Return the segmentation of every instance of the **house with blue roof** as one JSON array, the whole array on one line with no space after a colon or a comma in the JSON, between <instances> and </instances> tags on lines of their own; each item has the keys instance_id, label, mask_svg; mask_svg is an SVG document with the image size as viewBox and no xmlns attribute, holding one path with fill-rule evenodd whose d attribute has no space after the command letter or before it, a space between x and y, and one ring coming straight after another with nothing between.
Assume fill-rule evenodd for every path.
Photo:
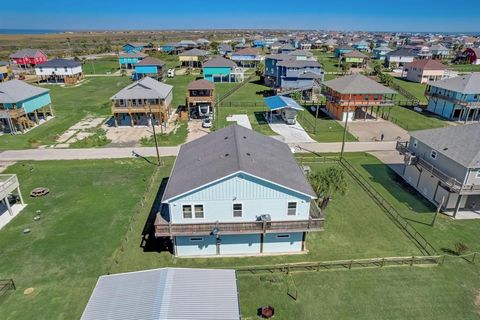
<instances>
[{"instance_id":1,"label":"house with blue roof","mask_svg":"<svg viewBox=\"0 0 480 320\"><path fill-rule=\"evenodd\" d=\"M0 127L2 131L14 134L22 133L36 125L40 124L53 117L53 113L50 94L48 89L43 88L31 85L16 79L0 83Z\"/></svg>"},{"instance_id":2,"label":"house with blue roof","mask_svg":"<svg viewBox=\"0 0 480 320\"><path fill-rule=\"evenodd\" d=\"M304 108L299 105L296 101L289 97L283 96L273 96L264 99L265 103L269 109L269 113L267 115L267 121L271 122L273 119L273 117L279 117L288 124L292 125L296 123L296 118L298 111L304 111Z\"/></svg>"},{"instance_id":3,"label":"house with blue roof","mask_svg":"<svg viewBox=\"0 0 480 320\"><path fill-rule=\"evenodd\" d=\"M231 125L181 146L162 198L162 206L154 222L155 237L171 242L175 256L186 257L223 256L234 255L264 255L306 252L306 239L309 233L323 230L324 218L315 201L317 197L287 144L238 125Z\"/></svg>"}]
</instances>

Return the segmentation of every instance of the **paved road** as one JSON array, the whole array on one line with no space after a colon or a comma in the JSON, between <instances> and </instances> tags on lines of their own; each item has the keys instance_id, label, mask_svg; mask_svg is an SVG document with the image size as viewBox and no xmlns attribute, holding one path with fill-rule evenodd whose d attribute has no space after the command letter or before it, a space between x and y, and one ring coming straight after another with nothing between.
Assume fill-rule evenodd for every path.
<instances>
[{"instance_id":1,"label":"paved road","mask_svg":"<svg viewBox=\"0 0 480 320\"><path fill-rule=\"evenodd\" d=\"M155 148L151 147L142 147L136 148L118 147L116 148L64 149L37 149L15 150L10 150L0 153L0 161L40 160L52 160L95 159L126 158L133 156L132 151L134 151L142 156L155 157L156 153ZM345 147L345 152L358 152L381 151L395 150L396 142L348 142ZM297 152L316 152L321 153L340 152L341 148L341 143L301 143L289 145ZM177 155L180 147L159 147L160 156L173 156Z\"/></svg>"}]
</instances>

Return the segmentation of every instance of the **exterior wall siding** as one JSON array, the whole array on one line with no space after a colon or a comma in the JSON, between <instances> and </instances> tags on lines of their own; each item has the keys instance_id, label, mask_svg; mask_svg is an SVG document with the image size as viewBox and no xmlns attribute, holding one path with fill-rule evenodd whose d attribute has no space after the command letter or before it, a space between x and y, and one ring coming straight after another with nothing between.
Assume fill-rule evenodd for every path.
<instances>
[{"instance_id":1,"label":"exterior wall siding","mask_svg":"<svg viewBox=\"0 0 480 320\"><path fill-rule=\"evenodd\" d=\"M136 73L147 74L153 74L158 72L157 66L135 66L135 71Z\"/></svg>"},{"instance_id":2,"label":"exterior wall siding","mask_svg":"<svg viewBox=\"0 0 480 320\"><path fill-rule=\"evenodd\" d=\"M278 234L274 233L272 234L265 234L263 248L263 253L275 253L298 252L302 252L302 245L303 233L286 233Z\"/></svg>"},{"instance_id":3,"label":"exterior wall siding","mask_svg":"<svg viewBox=\"0 0 480 320\"><path fill-rule=\"evenodd\" d=\"M72 68L71 67L63 68L65 67L51 68L47 68L40 66L39 66L35 68L36 75L43 76L49 76L53 74L53 73L60 76L67 75L65 76L75 75L81 73L82 73L82 67L80 66Z\"/></svg>"},{"instance_id":4,"label":"exterior wall siding","mask_svg":"<svg viewBox=\"0 0 480 320\"><path fill-rule=\"evenodd\" d=\"M25 100L21 103L22 106L25 110L25 112L29 113L48 105L51 104L51 98L49 93L48 92L41 95Z\"/></svg>"}]
</instances>

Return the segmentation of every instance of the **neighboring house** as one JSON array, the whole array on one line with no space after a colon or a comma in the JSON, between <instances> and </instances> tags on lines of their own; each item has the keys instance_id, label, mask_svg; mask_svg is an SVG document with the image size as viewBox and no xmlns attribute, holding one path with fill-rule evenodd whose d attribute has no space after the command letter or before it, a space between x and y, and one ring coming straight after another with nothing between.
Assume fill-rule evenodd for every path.
<instances>
[{"instance_id":1,"label":"neighboring house","mask_svg":"<svg viewBox=\"0 0 480 320\"><path fill-rule=\"evenodd\" d=\"M455 218L459 212L466 211L477 214L480 210L480 138L480 124L470 124L466 125L450 126L442 128L410 132L410 141L403 143L397 143L397 148L405 157L405 166L401 176L427 199L447 213Z\"/></svg>"},{"instance_id":2,"label":"neighboring house","mask_svg":"<svg viewBox=\"0 0 480 320\"><path fill-rule=\"evenodd\" d=\"M8 174L2 173L0 176L0 200L2 204L0 211L0 215L2 219L2 223L0 226L0 230L4 227L26 207L23 198L20 188L20 184L18 178L16 174ZM20 201L20 203L16 202L17 196ZM16 200L12 202L12 196Z\"/></svg>"},{"instance_id":3,"label":"neighboring house","mask_svg":"<svg viewBox=\"0 0 480 320\"><path fill-rule=\"evenodd\" d=\"M163 80L163 69L165 62L155 58L150 57L146 57L136 64L135 65L135 71L132 76L134 80L138 80L145 77L150 77L159 81Z\"/></svg>"},{"instance_id":4,"label":"neighboring house","mask_svg":"<svg viewBox=\"0 0 480 320\"><path fill-rule=\"evenodd\" d=\"M266 43L264 39L257 39L252 42L252 47L257 48L264 48L266 45Z\"/></svg>"},{"instance_id":5,"label":"neighboring house","mask_svg":"<svg viewBox=\"0 0 480 320\"><path fill-rule=\"evenodd\" d=\"M98 280L80 319L81 320L125 320L129 319L156 320L240 320L241 316L238 292L236 271L227 269L163 268L100 276Z\"/></svg>"},{"instance_id":6,"label":"neighboring house","mask_svg":"<svg viewBox=\"0 0 480 320\"><path fill-rule=\"evenodd\" d=\"M114 120L115 126L122 125L128 125L132 126L139 125L146 125L150 126L152 121L157 125L166 125L169 116L171 112L171 106L173 95L173 86L162 83L149 77L145 77L140 80L133 83L122 89L111 98L112 102L112 116Z\"/></svg>"},{"instance_id":7,"label":"neighboring house","mask_svg":"<svg viewBox=\"0 0 480 320\"><path fill-rule=\"evenodd\" d=\"M305 252L306 235L310 232L323 230L324 219L315 203L316 195L287 144L238 125L231 125L181 146L162 198L163 206L155 221L155 236L172 239L174 254L180 256L249 255Z\"/></svg>"},{"instance_id":8,"label":"neighboring house","mask_svg":"<svg viewBox=\"0 0 480 320\"><path fill-rule=\"evenodd\" d=\"M285 43L281 45L278 51L278 53L283 53L288 54L288 53L296 50L296 49L292 44L288 43Z\"/></svg>"},{"instance_id":9,"label":"neighboring house","mask_svg":"<svg viewBox=\"0 0 480 320\"><path fill-rule=\"evenodd\" d=\"M203 64L203 75L204 79L209 81L216 82L243 82L244 78L244 72L242 68L238 67L236 63L231 60L221 57L214 57Z\"/></svg>"},{"instance_id":10,"label":"neighboring house","mask_svg":"<svg viewBox=\"0 0 480 320\"><path fill-rule=\"evenodd\" d=\"M358 42L353 44L352 47L357 50L361 52L368 52L370 51L370 47L368 42L364 40L362 40Z\"/></svg>"},{"instance_id":11,"label":"neighboring house","mask_svg":"<svg viewBox=\"0 0 480 320\"><path fill-rule=\"evenodd\" d=\"M348 46L338 46L337 48L336 46L334 53L336 58L340 58L343 54L348 53L354 51L354 49L352 47Z\"/></svg>"},{"instance_id":12,"label":"neighboring house","mask_svg":"<svg viewBox=\"0 0 480 320\"><path fill-rule=\"evenodd\" d=\"M153 45L152 43L138 42L131 42L133 43L128 43L122 46L124 52L129 53L138 53L144 51L153 49Z\"/></svg>"},{"instance_id":13,"label":"neighboring house","mask_svg":"<svg viewBox=\"0 0 480 320\"><path fill-rule=\"evenodd\" d=\"M383 112L382 108L387 107L392 107L394 104L394 96L398 93L361 74L355 74L328 81L323 83L327 100L326 109L329 114L334 118L342 121L362 119L375 119Z\"/></svg>"},{"instance_id":14,"label":"neighboring house","mask_svg":"<svg viewBox=\"0 0 480 320\"><path fill-rule=\"evenodd\" d=\"M465 59L466 62L475 65L480 65L480 48L466 48L468 49L464 50L463 55Z\"/></svg>"},{"instance_id":15,"label":"neighboring house","mask_svg":"<svg viewBox=\"0 0 480 320\"><path fill-rule=\"evenodd\" d=\"M14 64L24 68L30 67L34 67L43 63L48 60L47 55L40 50L36 49L21 49L15 53L10 55L10 58Z\"/></svg>"},{"instance_id":16,"label":"neighboring house","mask_svg":"<svg viewBox=\"0 0 480 320\"><path fill-rule=\"evenodd\" d=\"M269 50L270 54L276 54L280 53L280 48L282 47L283 43L276 41L269 46Z\"/></svg>"},{"instance_id":17,"label":"neighboring house","mask_svg":"<svg viewBox=\"0 0 480 320\"><path fill-rule=\"evenodd\" d=\"M135 64L139 63L142 60L147 57L147 55L143 53L139 52L140 53L120 53L119 56L119 61L120 69L134 69Z\"/></svg>"},{"instance_id":18,"label":"neighboring house","mask_svg":"<svg viewBox=\"0 0 480 320\"><path fill-rule=\"evenodd\" d=\"M385 66L391 68L402 67L406 64L413 62L417 55L413 52L411 48L400 48L398 49L390 52L386 54L385 59Z\"/></svg>"},{"instance_id":19,"label":"neighboring house","mask_svg":"<svg viewBox=\"0 0 480 320\"><path fill-rule=\"evenodd\" d=\"M480 72L474 73L453 78L440 80L435 82L429 82L425 93L429 97L428 110L449 120L458 121L476 121L480 120Z\"/></svg>"},{"instance_id":20,"label":"neighboring house","mask_svg":"<svg viewBox=\"0 0 480 320\"><path fill-rule=\"evenodd\" d=\"M14 134L21 132L43 122L53 115L49 90L44 88L33 86L17 79L0 83L0 125L3 132L8 132Z\"/></svg>"},{"instance_id":21,"label":"neighboring house","mask_svg":"<svg viewBox=\"0 0 480 320\"><path fill-rule=\"evenodd\" d=\"M178 43L167 43L159 46L158 50L165 53L172 54L177 54L185 50L185 48Z\"/></svg>"},{"instance_id":22,"label":"neighboring house","mask_svg":"<svg viewBox=\"0 0 480 320\"><path fill-rule=\"evenodd\" d=\"M302 41L299 46L301 50L311 50L312 48L312 44L311 42L303 41Z\"/></svg>"},{"instance_id":23,"label":"neighboring house","mask_svg":"<svg viewBox=\"0 0 480 320\"><path fill-rule=\"evenodd\" d=\"M251 48L243 48L245 49L238 50L231 54L230 59L235 62L238 66L246 68L256 68L259 64L260 62L264 60L264 56L260 54L259 53L258 51Z\"/></svg>"},{"instance_id":24,"label":"neighboring house","mask_svg":"<svg viewBox=\"0 0 480 320\"><path fill-rule=\"evenodd\" d=\"M6 61L0 61L0 82L2 82L6 81L10 79L11 71L9 68L9 63Z\"/></svg>"},{"instance_id":25,"label":"neighboring house","mask_svg":"<svg viewBox=\"0 0 480 320\"><path fill-rule=\"evenodd\" d=\"M66 84L74 84L84 79L84 76L82 68L82 62L74 60L57 58L47 61L42 64L35 67L35 71L37 78L39 82L57 83Z\"/></svg>"},{"instance_id":26,"label":"neighboring house","mask_svg":"<svg viewBox=\"0 0 480 320\"><path fill-rule=\"evenodd\" d=\"M373 56L374 59L381 60L385 60L386 56L389 52L393 51L392 49L386 46L380 46L382 47L377 47L372 50Z\"/></svg>"},{"instance_id":27,"label":"neighboring house","mask_svg":"<svg viewBox=\"0 0 480 320\"><path fill-rule=\"evenodd\" d=\"M430 59L423 59L419 60L415 60L411 63L404 66L403 72L407 72L406 79L413 82L422 83L426 83L430 81L435 81L444 79L446 76L446 71L448 67L439 61Z\"/></svg>"},{"instance_id":28,"label":"neighboring house","mask_svg":"<svg viewBox=\"0 0 480 320\"><path fill-rule=\"evenodd\" d=\"M182 41L178 42L178 45L182 47L186 50L192 49L198 47L198 46L197 42L190 40L180 40Z\"/></svg>"},{"instance_id":29,"label":"neighboring house","mask_svg":"<svg viewBox=\"0 0 480 320\"><path fill-rule=\"evenodd\" d=\"M352 66L354 68L362 68L366 67L369 57L361 52L355 50L353 51L342 54L341 59L341 63L344 64L348 64Z\"/></svg>"},{"instance_id":30,"label":"neighboring house","mask_svg":"<svg viewBox=\"0 0 480 320\"><path fill-rule=\"evenodd\" d=\"M202 38L196 40L197 46L197 47L202 49L207 51L210 45L210 41L206 39Z\"/></svg>"},{"instance_id":31,"label":"neighboring house","mask_svg":"<svg viewBox=\"0 0 480 320\"><path fill-rule=\"evenodd\" d=\"M186 104L188 111L189 117L193 118L197 118L208 117L212 114L214 110L215 98L215 84L209 81L203 79L199 79L192 82L188 85L187 92Z\"/></svg>"},{"instance_id":32,"label":"neighboring house","mask_svg":"<svg viewBox=\"0 0 480 320\"><path fill-rule=\"evenodd\" d=\"M217 48L219 54L223 56L229 55L229 54L233 52L231 45L225 43L221 43L220 45L219 43L218 50Z\"/></svg>"},{"instance_id":33,"label":"neighboring house","mask_svg":"<svg viewBox=\"0 0 480 320\"><path fill-rule=\"evenodd\" d=\"M451 53L451 50L441 44L435 44L430 47L430 53L432 54L432 58L437 59L444 59L450 57Z\"/></svg>"},{"instance_id":34,"label":"neighboring house","mask_svg":"<svg viewBox=\"0 0 480 320\"><path fill-rule=\"evenodd\" d=\"M201 68L203 63L206 59L208 55L208 52L204 50L198 49L194 49L188 50L178 54L179 60L180 61L182 66L193 68Z\"/></svg>"},{"instance_id":35,"label":"neighboring house","mask_svg":"<svg viewBox=\"0 0 480 320\"><path fill-rule=\"evenodd\" d=\"M414 54L416 55L416 59L430 59L432 58L432 54L429 47L424 45L418 45L420 46L416 46L411 49Z\"/></svg>"}]
</instances>

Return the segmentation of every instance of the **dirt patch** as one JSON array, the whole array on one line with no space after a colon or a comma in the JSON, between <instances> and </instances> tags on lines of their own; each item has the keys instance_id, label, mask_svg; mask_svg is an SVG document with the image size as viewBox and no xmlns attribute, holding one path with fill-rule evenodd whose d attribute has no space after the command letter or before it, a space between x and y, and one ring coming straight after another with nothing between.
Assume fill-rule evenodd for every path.
<instances>
[{"instance_id":1,"label":"dirt patch","mask_svg":"<svg viewBox=\"0 0 480 320\"><path fill-rule=\"evenodd\" d=\"M477 291L475 298L475 301L474 302L477 309L477 312L480 313L480 291Z\"/></svg>"}]
</instances>

